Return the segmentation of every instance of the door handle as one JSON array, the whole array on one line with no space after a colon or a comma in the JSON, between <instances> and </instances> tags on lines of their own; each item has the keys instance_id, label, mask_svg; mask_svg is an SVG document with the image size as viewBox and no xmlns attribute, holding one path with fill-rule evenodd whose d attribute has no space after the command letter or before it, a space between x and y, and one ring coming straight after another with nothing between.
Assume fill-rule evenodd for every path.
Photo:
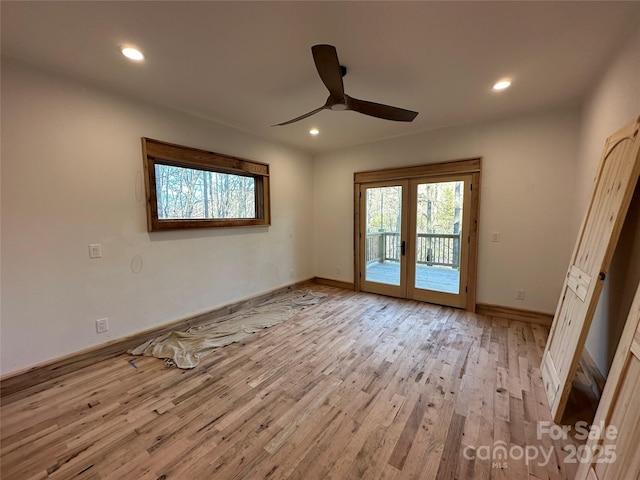
<instances>
[{"instance_id":1,"label":"door handle","mask_svg":"<svg viewBox=\"0 0 640 480\"><path fill-rule=\"evenodd\" d=\"M401 244L401 255L405 257L406 247L405 241L402 241Z\"/></svg>"}]
</instances>

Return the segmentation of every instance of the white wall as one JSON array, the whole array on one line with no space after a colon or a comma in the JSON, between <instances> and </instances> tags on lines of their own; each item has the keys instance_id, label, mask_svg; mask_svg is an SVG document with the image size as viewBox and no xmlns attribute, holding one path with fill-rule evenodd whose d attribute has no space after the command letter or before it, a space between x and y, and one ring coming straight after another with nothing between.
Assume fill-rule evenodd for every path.
<instances>
[{"instance_id":1,"label":"white wall","mask_svg":"<svg viewBox=\"0 0 640 480\"><path fill-rule=\"evenodd\" d=\"M583 108L580 141L580 159L578 164L574 216L576 223L573 228L576 232L587 208L597 168L606 138L611 134L640 115L640 27L621 47L617 55L612 56L612 61L594 87ZM587 341L586 347L601 371L607 374L640 277L640 195L637 190L609 273Z\"/></svg>"},{"instance_id":2,"label":"white wall","mask_svg":"<svg viewBox=\"0 0 640 480\"><path fill-rule=\"evenodd\" d=\"M220 125L157 106L142 103L67 78L4 59L2 65L2 237L1 372L5 374L129 334L172 321L313 276L311 250L313 169L311 156ZM272 217L271 227L177 232L147 233L142 175L141 140L143 136L266 162L271 165ZM99 335L95 332L95 319L109 317L110 332ZM88 259L89 243L102 243L103 259ZM143 258L143 271L133 274L130 263L136 254Z\"/></svg>"},{"instance_id":3,"label":"white wall","mask_svg":"<svg viewBox=\"0 0 640 480\"><path fill-rule=\"evenodd\" d=\"M4 59L2 64L1 267L2 280L0 372L4 374L315 275L353 282L353 172L358 171L484 156L480 221L478 302L553 313L571 251L591 191L592 181L605 137L640 113L640 33L636 33L613 59L581 111L561 109L511 119L433 131L319 154L314 157L224 126L158 106L143 103L83 83ZM209 231L146 233L140 140L144 136L271 163L273 225L267 228ZM637 194L586 346L602 371L607 371L624 317L640 274L640 201ZM88 259L88 243L103 243L104 259ZM108 316L111 331L97 336L94 320ZM139 274L131 272L131 259L138 254L145 264ZM515 301L515 288L526 289L526 301ZM501 231L501 243L489 242L492 231Z\"/></svg>"},{"instance_id":4,"label":"white wall","mask_svg":"<svg viewBox=\"0 0 640 480\"><path fill-rule=\"evenodd\" d=\"M573 205L574 172L578 146L579 114L578 109L562 109L504 120L422 133L339 150L316 155L314 165L314 236L315 272L317 276L353 282L353 173L359 171L417 164L424 164L478 156L483 156L477 302L554 313L571 252L573 237L571 217ZM515 301L516 288L526 289L526 300ZM494 231L501 232L501 242L493 243L489 239Z\"/></svg>"}]
</instances>

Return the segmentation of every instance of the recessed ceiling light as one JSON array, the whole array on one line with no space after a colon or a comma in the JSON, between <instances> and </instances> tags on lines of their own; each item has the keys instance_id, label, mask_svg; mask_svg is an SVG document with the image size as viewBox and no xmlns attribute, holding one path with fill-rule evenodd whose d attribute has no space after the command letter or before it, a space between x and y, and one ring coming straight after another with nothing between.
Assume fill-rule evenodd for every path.
<instances>
[{"instance_id":1,"label":"recessed ceiling light","mask_svg":"<svg viewBox=\"0 0 640 480\"><path fill-rule=\"evenodd\" d=\"M494 84L493 89L497 91L506 89L507 88L511 85L511 81L507 80L501 80Z\"/></svg>"},{"instance_id":2,"label":"recessed ceiling light","mask_svg":"<svg viewBox=\"0 0 640 480\"><path fill-rule=\"evenodd\" d=\"M314 136L319 134L319 130L315 128L313 128L308 132L312 135L314 135Z\"/></svg>"},{"instance_id":3,"label":"recessed ceiling light","mask_svg":"<svg viewBox=\"0 0 640 480\"><path fill-rule=\"evenodd\" d=\"M123 55L132 60L136 61L140 61L144 59L144 55L138 50L134 48L128 47L124 47L121 51Z\"/></svg>"}]
</instances>

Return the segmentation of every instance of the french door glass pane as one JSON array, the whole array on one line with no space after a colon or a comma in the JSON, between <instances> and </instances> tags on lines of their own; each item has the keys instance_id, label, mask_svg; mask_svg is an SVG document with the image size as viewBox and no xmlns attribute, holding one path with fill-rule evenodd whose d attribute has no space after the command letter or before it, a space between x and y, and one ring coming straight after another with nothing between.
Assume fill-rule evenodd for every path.
<instances>
[{"instance_id":1,"label":"french door glass pane","mask_svg":"<svg viewBox=\"0 0 640 480\"><path fill-rule=\"evenodd\" d=\"M366 281L399 286L401 282L400 260L402 203L402 186L391 186L387 187L366 188L366 237L365 248L366 262L365 277Z\"/></svg>"},{"instance_id":2,"label":"french door glass pane","mask_svg":"<svg viewBox=\"0 0 640 480\"><path fill-rule=\"evenodd\" d=\"M417 185L416 228L417 235L416 242L416 265L415 288L458 294L460 282L460 252L462 233L464 182L460 181L453 182L425 183Z\"/></svg>"}]
</instances>

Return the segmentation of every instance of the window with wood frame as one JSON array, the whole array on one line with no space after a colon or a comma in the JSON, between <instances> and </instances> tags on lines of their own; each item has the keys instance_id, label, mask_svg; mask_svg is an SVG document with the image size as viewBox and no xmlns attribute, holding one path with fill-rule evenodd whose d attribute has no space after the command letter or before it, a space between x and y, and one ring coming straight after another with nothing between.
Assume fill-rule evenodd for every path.
<instances>
[{"instance_id":1,"label":"window with wood frame","mask_svg":"<svg viewBox=\"0 0 640 480\"><path fill-rule=\"evenodd\" d=\"M192 228L241 227L270 225L269 172L268 164L146 138L142 138L142 143L147 199L147 220L148 232Z\"/></svg>"}]
</instances>

